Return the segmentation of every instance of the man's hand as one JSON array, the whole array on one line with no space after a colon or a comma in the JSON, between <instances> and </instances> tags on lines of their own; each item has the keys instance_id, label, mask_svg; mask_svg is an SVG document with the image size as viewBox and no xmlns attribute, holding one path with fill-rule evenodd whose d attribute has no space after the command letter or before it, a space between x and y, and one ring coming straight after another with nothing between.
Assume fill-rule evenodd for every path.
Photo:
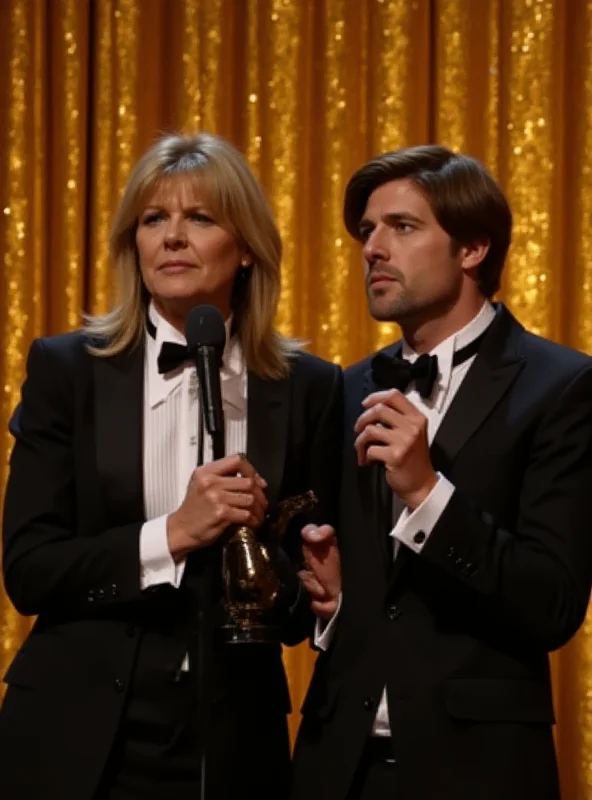
<instances>
[{"instance_id":1,"label":"man's hand","mask_svg":"<svg viewBox=\"0 0 592 800\"><path fill-rule=\"evenodd\" d=\"M359 417L355 426L356 439L355 446L359 464L363 465L372 462L380 462L385 465L386 479L393 492L412 510L418 507L428 496L439 480L431 463L427 433L427 419L401 392L394 390L375 392L364 399L363 404L366 410Z\"/></svg>"},{"instance_id":2,"label":"man's hand","mask_svg":"<svg viewBox=\"0 0 592 800\"><path fill-rule=\"evenodd\" d=\"M213 544L230 524L247 525L255 529L262 524L267 506L264 490L267 485L244 456L239 454L224 457L194 470L183 504L167 518L167 533L169 549L174 560L181 561L190 551Z\"/></svg>"},{"instance_id":3,"label":"man's hand","mask_svg":"<svg viewBox=\"0 0 592 800\"><path fill-rule=\"evenodd\" d=\"M302 529L302 535L304 540L303 553L307 568L297 573L312 599L311 608L315 614L323 619L328 620L334 615L338 607L339 598L341 591L341 579L340 558L337 546L334 529L328 525L317 526L309 525Z\"/></svg>"}]
</instances>

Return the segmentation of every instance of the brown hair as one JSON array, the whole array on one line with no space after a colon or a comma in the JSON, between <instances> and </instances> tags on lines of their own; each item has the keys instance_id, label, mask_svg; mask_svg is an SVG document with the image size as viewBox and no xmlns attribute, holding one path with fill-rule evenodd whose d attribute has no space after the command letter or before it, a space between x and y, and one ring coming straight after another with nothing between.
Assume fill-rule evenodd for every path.
<instances>
[{"instance_id":1,"label":"brown hair","mask_svg":"<svg viewBox=\"0 0 592 800\"><path fill-rule=\"evenodd\" d=\"M380 186L391 181L407 178L426 196L437 221L451 238L455 249L460 245L484 241L489 242L489 250L478 267L477 280L480 291L490 299L500 287L501 274L511 239L512 214L504 194L492 176L480 162L471 157L457 153L438 145L424 145L385 153L371 160L354 173L346 188L344 207L344 219L347 230L356 239L361 240L359 225L371 193Z\"/></svg>"},{"instance_id":2,"label":"brown hair","mask_svg":"<svg viewBox=\"0 0 592 800\"><path fill-rule=\"evenodd\" d=\"M229 225L254 259L250 270L240 270L235 283L233 298L233 328L239 337L247 367L262 377L271 379L283 377L288 373L290 356L300 347L300 342L282 336L272 327L279 299L282 246L279 233L261 188L242 155L225 139L209 133L201 133L191 136L167 135L158 140L141 158L132 171L113 221L110 239L110 258L118 273L120 285L120 303L105 315L86 318L86 329L92 340L101 339L106 347L88 347L94 355L105 357L112 356L139 342L145 334L146 312L150 297L143 283L139 267L135 239L138 219L148 192L179 177L206 192L209 204L216 217Z\"/></svg>"}]
</instances>

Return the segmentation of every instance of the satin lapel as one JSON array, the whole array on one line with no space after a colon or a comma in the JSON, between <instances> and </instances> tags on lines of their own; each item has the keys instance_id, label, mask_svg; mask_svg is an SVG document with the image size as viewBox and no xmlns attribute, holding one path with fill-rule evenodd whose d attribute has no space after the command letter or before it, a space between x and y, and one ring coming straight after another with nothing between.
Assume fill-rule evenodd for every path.
<instances>
[{"instance_id":1,"label":"satin lapel","mask_svg":"<svg viewBox=\"0 0 592 800\"><path fill-rule=\"evenodd\" d=\"M247 458L268 483L267 494L271 509L277 502L283 479L287 451L290 417L290 379L276 380L265 380L249 371L248 380Z\"/></svg>"},{"instance_id":2,"label":"satin lapel","mask_svg":"<svg viewBox=\"0 0 592 800\"><path fill-rule=\"evenodd\" d=\"M139 346L130 351L111 358L94 358L94 384L97 457L101 503L106 527L141 521L145 518L143 490L143 400L144 346Z\"/></svg>"},{"instance_id":3,"label":"satin lapel","mask_svg":"<svg viewBox=\"0 0 592 800\"><path fill-rule=\"evenodd\" d=\"M455 458L468 441L485 422L497 405L508 391L524 365L521 336L525 330L504 307L499 305L497 309L497 315L485 337L478 353L441 423L431 448L432 461L436 469L446 474Z\"/></svg>"}]
</instances>

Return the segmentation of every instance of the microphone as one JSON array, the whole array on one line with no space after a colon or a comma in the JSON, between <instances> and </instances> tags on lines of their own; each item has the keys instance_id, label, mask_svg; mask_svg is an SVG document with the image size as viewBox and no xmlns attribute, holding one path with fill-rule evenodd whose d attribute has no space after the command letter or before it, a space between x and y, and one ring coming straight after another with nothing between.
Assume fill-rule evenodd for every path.
<instances>
[{"instance_id":1,"label":"microphone","mask_svg":"<svg viewBox=\"0 0 592 800\"><path fill-rule=\"evenodd\" d=\"M222 314L215 306L201 305L191 309L187 317L185 327L185 335L189 352L196 362L202 412L206 429L211 437L214 460L224 456L224 419L220 379L220 368L222 364L222 356L226 340L226 331Z\"/></svg>"}]
</instances>

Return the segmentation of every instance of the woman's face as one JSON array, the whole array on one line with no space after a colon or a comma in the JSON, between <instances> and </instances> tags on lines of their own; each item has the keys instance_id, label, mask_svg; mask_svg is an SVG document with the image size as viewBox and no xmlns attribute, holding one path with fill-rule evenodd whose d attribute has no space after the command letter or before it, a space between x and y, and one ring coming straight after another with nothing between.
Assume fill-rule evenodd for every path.
<instances>
[{"instance_id":1,"label":"woman's face","mask_svg":"<svg viewBox=\"0 0 592 800\"><path fill-rule=\"evenodd\" d=\"M182 176L156 188L146 199L146 204L139 215L136 239L140 269L144 283L153 300L158 311L173 324L182 324L191 307L204 303L217 306L226 319L230 313L234 280L239 268L252 265L252 258L240 244L230 226L213 218L206 197Z\"/></svg>"}]
</instances>

